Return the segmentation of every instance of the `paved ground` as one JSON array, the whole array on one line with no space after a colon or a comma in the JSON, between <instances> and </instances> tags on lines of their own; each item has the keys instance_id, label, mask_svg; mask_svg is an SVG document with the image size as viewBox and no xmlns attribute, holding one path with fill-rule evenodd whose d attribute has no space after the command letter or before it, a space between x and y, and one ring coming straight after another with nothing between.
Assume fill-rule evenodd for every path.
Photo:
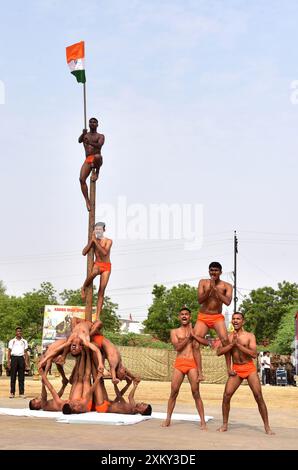
<instances>
[{"instance_id":1,"label":"paved ground","mask_svg":"<svg viewBox=\"0 0 298 470\"><path fill-rule=\"evenodd\" d=\"M221 399L223 386L203 384L201 388L206 414L214 416L214 420L209 423L207 432L200 431L197 424L190 422L174 421L170 428L162 428L160 420L152 420L129 426L92 425L80 424L62 424L55 421L35 418L0 416L0 449L110 449L148 449L152 450L167 449L241 449L298 449L298 388L290 387L263 387L264 395L268 405L271 425L277 435L269 436L265 434L257 408L247 386L242 386L232 402L229 433L219 433L215 430L221 425ZM169 391L169 383L145 382L141 384L137 399L151 402L155 411L166 411L166 401ZM7 377L0 377L0 407L28 407L28 399L7 399L9 383ZM188 384L183 384L175 412L195 413ZM28 398L37 395L40 386L39 382L28 378L25 385ZM58 384L57 378L52 383Z\"/></svg>"}]
</instances>

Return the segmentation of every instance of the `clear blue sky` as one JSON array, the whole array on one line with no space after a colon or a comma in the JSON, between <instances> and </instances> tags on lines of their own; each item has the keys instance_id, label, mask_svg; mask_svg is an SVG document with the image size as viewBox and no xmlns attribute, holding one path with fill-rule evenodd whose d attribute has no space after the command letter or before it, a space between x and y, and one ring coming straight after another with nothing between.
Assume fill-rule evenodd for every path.
<instances>
[{"instance_id":1,"label":"clear blue sky","mask_svg":"<svg viewBox=\"0 0 298 470\"><path fill-rule=\"evenodd\" d=\"M197 252L185 252L182 242L127 242L114 239L113 272L107 293L119 303L120 313L125 318L130 313L139 320L145 317L152 284L187 280L194 285L200 277L206 275L209 262L216 259L223 263L225 279L230 280L233 267L232 239L234 228L239 232L239 298L253 288L276 284L283 280L296 281L298 257L297 187L298 107L291 102L291 82L298 79L297 42L298 3L294 1L137 1L32 1L7 3L2 6L0 24L0 78L5 88L5 103L0 105L1 137L1 216L0 277L7 287L8 293L17 295L38 287L41 281L50 280L59 291L65 288L79 288L85 277L85 260L80 253L86 241L87 217L77 179L84 154L76 140L82 129L82 88L69 73L65 58L65 47L80 40L85 40L88 108L88 116L98 116L107 141L103 149L104 164L97 190L97 203L116 204L119 196L125 196L129 204L204 204L204 244Z\"/></svg>"}]
</instances>

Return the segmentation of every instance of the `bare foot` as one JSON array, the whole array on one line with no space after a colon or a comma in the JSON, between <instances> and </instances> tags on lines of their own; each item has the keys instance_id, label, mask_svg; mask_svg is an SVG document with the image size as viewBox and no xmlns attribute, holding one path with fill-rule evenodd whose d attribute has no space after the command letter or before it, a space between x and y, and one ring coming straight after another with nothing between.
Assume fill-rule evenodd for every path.
<instances>
[{"instance_id":1,"label":"bare foot","mask_svg":"<svg viewBox=\"0 0 298 470\"><path fill-rule=\"evenodd\" d=\"M200 430L208 431L207 430L207 426L205 422L203 423L201 423L200 426Z\"/></svg>"},{"instance_id":2,"label":"bare foot","mask_svg":"<svg viewBox=\"0 0 298 470\"><path fill-rule=\"evenodd\" d=\"M167 418L162 424L161 426L164 427L169 427L170 426L171 420Z\"/></svg>"},{"instance_id":3,"label":"bare foot","mask_svg":"<svg viewBox=\"0 0 298 470\"><path fill-rule=\"evenodd\" d=\"M116 378L114 379L112 379L112 383L116 385L120 382L120 380Z\"/></svg>"},{"instance_id":4,"label":"bare foot","mask_svg":"<svg viewBox=\"0 0 298 470\"><path fill-rule=\"evenodd\" d=\"M227 424L223 424L220 428L217 429L218 432L226 432L228 430L228 426Z\"/></svg>"},{"instance_id":5,"label":"bare foot","mask_svg":"<svg viewBox=\"0 0 298 470\"><path fill-rule=\"evenodd\" d=\"M265 429L265 433L269 435L275 435L275 434L271 429L270 427L266 428Z\"/></svg>"},{"instance_id":6,"label":"bare foot","mask_svg":"<svg viewBox=\"0 0 298 470\"><path fill-rule=\"evenodd\" d=\"M81 297L84 302L86 299L86 294L85 289L83 286L81 289Z\"/></svg>"}]
</instances>

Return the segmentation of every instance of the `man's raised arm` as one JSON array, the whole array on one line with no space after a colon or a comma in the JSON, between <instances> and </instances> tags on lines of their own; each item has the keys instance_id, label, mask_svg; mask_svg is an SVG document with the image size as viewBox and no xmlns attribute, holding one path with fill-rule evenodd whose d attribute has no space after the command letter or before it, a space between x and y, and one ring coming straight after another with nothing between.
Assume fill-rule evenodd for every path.
<instances>
[{"instance_id":1,"label":"man's raised arm","mask_svg":"<svg viewBox=\"0 0 298 470\"><path fill-rule=\"evenodd\" d=\"M88 131L87 129L83 129L83 131L81 135L79 136L78 141L79 143L83 143L84 142L84 138Z\"/></svg>"},{"instance_id":2,"label":"man's raised arm","mask_svg":"<svg viewBox=\"0 0 298 470\"><path fill-rule=\"evenodd\" d=\"M129 404L133 407L135 407L136 404L134 398L135 392L140 382L139 380L135 379L133 382L133 387L130 393L129 394L128 398Z\"/></svg>"},{"instance_id":3,"label":"man's raised arm","mask_svg":"<svg viewBox=\"0 0 298 470\"><path fill-rule=\"evenodd\" d=\"M92 238L90 241L83 250L82 253L83 256L87 256L86 255L90 250L94 242Z\"/></svg>"}]
</instances>

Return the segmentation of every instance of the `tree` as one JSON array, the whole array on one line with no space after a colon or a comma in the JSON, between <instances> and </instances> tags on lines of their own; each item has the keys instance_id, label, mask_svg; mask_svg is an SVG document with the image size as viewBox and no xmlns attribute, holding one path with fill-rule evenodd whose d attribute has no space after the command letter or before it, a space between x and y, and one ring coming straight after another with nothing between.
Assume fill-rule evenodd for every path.
<instances>
[{"instance_id":1,"label":"tree","mask_svg":"<svg viewBox=\"0 0 298 470\"><path fill-rule=\"evenodd\" d=\"M2 280L0 280L0 296L6 295L5 294L6 290L6 286L4 284Z\"/></svg>"},{"instance_id":2,"label":"tree","mask_svg":"<svg viewBox=\"0 0 298 470\"><path fill-rule=\"evenodd\" d=\"M15 335L15 327L22 326L24 335L29 341L32 339L40 339L42 334L44 309L44 306L48 304L56 304L57 302L56 291L50 282L41 283L40 289L25 293L22 297L17 297L4 295L0 296L0 336L2 340L6 341Z\"/></svg>"},{"instance_id":3,"label":"tree","mask_svg":"<svg viewBox=\"0 0 298 470\"><path fill-rule=\"evenodd\" d=\"M198 307L197 292L197 288L184 284L180 284L169 289L162 285L154 285L152 293L154 297L153 302L148 311L148 318L143 322L145 326L145 332L152 334L162 341L169 341L171 329L178 327L179 323L177 316L177 314L181 308L185 305L192 311L192 319L194 323L197 318Z\"/></svg>"},{"instance_id":4,"label":"tree","mask_svg":"<svg viewBox=\"0 0 298 470\"><path fill-rule=\"evenodd\" d=\"M290 308L287 312L283 317L281 321L274 341L271 347L271 350L279 354L291 354L293 348L292 346L294 341L295 335L295 315L298 310L298 303L294 308Z\"/></svg>"},{"instance_id":5,"label":"tree","mask_svg":"<svg viewBox=\"0 0 298 470\"><path fill-rule=\"evenodd\" d=\"M246 330L254 332L258 343L267 337L271 342L275 337L282 319L290 307L298 303L298 285L284 281L278 284L278 288L276 291L271 287L265 287L254 290L251 291L248 298L242 302L240 309L245 315L246 323Z\"/></svg>"}]
</instances>

